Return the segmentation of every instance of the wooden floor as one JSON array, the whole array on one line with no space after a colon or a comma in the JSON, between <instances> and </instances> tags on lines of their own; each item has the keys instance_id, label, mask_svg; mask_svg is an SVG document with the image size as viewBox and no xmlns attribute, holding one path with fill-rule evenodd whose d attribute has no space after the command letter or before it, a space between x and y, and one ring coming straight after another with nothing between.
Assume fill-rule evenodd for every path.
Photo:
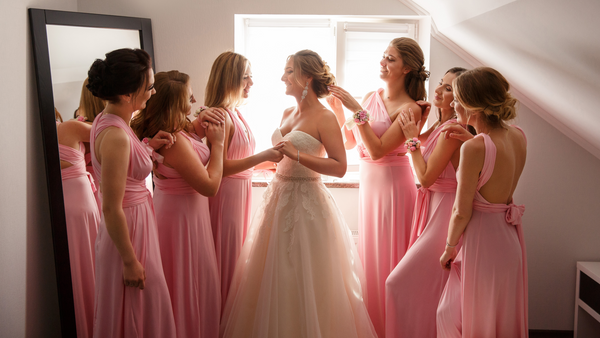
<instances>
[{"instance_id":1,"label":"wooden floor","mask_svg":"<svg viewBox=\"0 0 600 338\"><path fill-rule=\"evenodd\" d=\"M529 338L573 338L573 334L574 335L573 331L564 331L542 330L530 330Z\"/></svg>"}]
</instances>

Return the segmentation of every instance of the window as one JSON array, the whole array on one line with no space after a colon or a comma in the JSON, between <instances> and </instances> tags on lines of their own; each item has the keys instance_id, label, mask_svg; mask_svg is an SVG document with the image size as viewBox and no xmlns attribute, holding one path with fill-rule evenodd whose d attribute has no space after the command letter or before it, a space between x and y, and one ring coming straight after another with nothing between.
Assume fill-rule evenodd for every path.
<instances>
[{"instance_id":1,"label":"window","mask_svg":"<svg viewBox=\"0 0 600 338\"><path fill-rule=\"evenodd\" d=\"M257 152L272 147L270 136L280 123L283 110L296 104L295 98L284 95L285 88L281 79L287 57L302 49L310 49L318 53L327 63L335 74L339 84L347 90L360 102L366 93L381 87L382 83L378 76L379 72L379 62L390 41L397 37L410 37L418 41L418 29L421 17L364 17L264 15L235 15L235 51L246 56L250 60L254 83L248 102L240 108L257 138ZM358 179L357 173L359 160L356 150L349 150L347 154L349 168L347 176L351 179ZM428 40L426 40L427 54L429 47ZM328 106L324 99L323 105Z\"/></svg>"}]
</instances>

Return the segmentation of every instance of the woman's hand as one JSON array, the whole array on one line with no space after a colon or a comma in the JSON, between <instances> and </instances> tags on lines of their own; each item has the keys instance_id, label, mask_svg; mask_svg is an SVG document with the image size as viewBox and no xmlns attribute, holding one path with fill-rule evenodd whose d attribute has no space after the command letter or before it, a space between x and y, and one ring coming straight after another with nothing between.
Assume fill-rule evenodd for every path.
<instances>
[{"instance_id":1,"label":"woman's hand","mask_svg":"<svg viewBox=\"0 0 600 338\"><path fill-rule=\"evenodd\" d=\"M292 142L288 140L284 140L277 144L273 149L277 150L282 154L294 160L297 160L298 156L298 151L295 147Z\"/></svg>"},{"instance_id":2,"label":"woman's hand","mask_svg":"<svg viewBox=\"0 0 600 338\"><path fill-rule=\"evenodd\" d=\"M450 270L451 266L451 264L454 260L456 258L457 254L456 248L447 246L443 254L440 259L440 263L442 268L446 270Z\"/></svg>"},{"instance_id":3,"label":"woman's hand","mask_svg":"<svg viewBox=\"0 0 600 338\"><path fill-rule=\"evenodd\" d=\"M168 149L173 145L176 140L176 139L175 135L161 130L149 141L149 146L150 146L155 150L157 150L164 146L167 150Z\"/></svg>"},{"instance_id":4,"label":"woman's hand","mask_svg":"<svg viewBox=\"0 0 600 338\"><path fill-rule=\"evenodd\" d=\"M420 128L421 121L415 122L415 118L412 109L409 108L408 114L404 109L398 117L397 120L402 129L403 132L406 139L411 139L419 136Z\"/></svg>"},{"instance_id":5,"label":"woman's hand","mask_svg":"<svg viewBox=\"0 0 600 338\"><path fill-rule=\"evenodd\" d=\"M277 163L281 161L283 157L283 155L277 148L277 146L274 147L266 150L261 153L264 157L263 158L263 162L267 161Z\"/></svg>"},{"instance_id":6,"label":"woman's hand","mask_svg":"<svg viewBox=\"0 0 600 338\"><path fill-rule=\"evenodd\" d=\"M419 100L421 101L416 101L415 103L421 107L422 114L421 115L421 121L427 121L429 114L431 110L431 106L432 106L430 102ZM425 125L423 124L425 123L421 123L421 126Z\"/></svg>"},{"instance_id":7,"label":"woman's hand","mask_svg":"<svg viewBox=\"0 0 600 338\"><path fill-rule=\"evenodd\" d=\"M345 118L342 104L340 100L334 96L332 94L325 99L335 114L339 124L340 124L341 127L345 121Z\"/></svg>"},{"instance_id":8,"label":"woman's hand","mask_svg":"<svg viewBox=\"0 0 600 338\"><path fill-rule=\"evenodd\" d=\"M201 125L205 128L209 127L209 123L220 125L225 123L225 114L227 114L226 110L222 108L216 108L210 107L201 111L198 117L201 121Z\"/></svg>"},{"instance_id":9,"label":"woman's hand","mask_svg":"<svg viewBox=\"0 0 600 338\"><path fill-rule=\"evenodd\" d=\"M206 136L208 141L213 145L222 145L224 144L225 134L225 123L217 124L212 123L208 123L206 129Z\"/></svg>"},{"instance_id":10,"label":"woman's hand","mask_svg":"<svg viewBox=\"0 0 600 338\"><path fill-rule=\"evenodd\" d=\"M445 126L443 128L440 132L445 133L445 139L453 138L461 141L464 142L473 138L474 138L474 135L469 132L469 131L459 124L457 123L453 123Z\"/></svg>"},{"instance_id":11,"label":"woman's hand","mask_svg":"<svg viewBox=\"0 0 600 338\"><path fill-rule=\"evenodd\" d=\"M362 109L361 105L356 101L352 95L341 87L332 85L327 87L333 96L341 101L342 104L349 110L354 113Z\"/></svg>"},{"instance_id":12,"label":"woman's hand","mask_svg":"<svg viewBox=\"0 0 600 338\"><path fill-rule=\"evenodd\" d=\"M131 263L123 263L123 275L124 285L126 286L140 288L138 289L143 290L145 286L145 282L146 278L145 270L139 261L136 259Z\"/></svg>"}]
</instances>

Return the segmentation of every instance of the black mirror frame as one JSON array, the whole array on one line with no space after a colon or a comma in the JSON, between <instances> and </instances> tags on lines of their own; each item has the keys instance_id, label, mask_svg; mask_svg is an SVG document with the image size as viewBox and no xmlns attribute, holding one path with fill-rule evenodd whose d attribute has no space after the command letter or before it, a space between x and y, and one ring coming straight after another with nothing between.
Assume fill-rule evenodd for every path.
<instances>
[{"instance_id":1,"label":"black mirror frame","mask_svg":"<svg viewBox=\"0 0 600 338\"><path fill-rule=\"evenodd\" d=\"M62 337L76 337L76 326L66 223L56 126L54 108L54 103L48 43L46 24L70 26L138 30L140 38L140 47L151 55L153 69L154 61L151 19L73 12L59 11L29 8L29 17L36 74L38 99L45 159L46 175L52 232L53 247L59 305L60 321Z\"/></svg>"}]
</instances>

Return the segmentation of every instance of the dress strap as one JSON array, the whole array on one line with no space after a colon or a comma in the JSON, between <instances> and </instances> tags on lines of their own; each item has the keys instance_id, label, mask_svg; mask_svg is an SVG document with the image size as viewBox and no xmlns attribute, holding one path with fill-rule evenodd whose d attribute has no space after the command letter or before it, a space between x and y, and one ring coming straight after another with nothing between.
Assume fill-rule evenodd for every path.
<instances>
[{"instance_id":1,"label":"dress strap","mask_svg":"<svg viewBox=\"0 0 600 338\"><path fill-rule=\"evenodd\" d=\"M455 119L450 119L439 126L430 134L427 141L426 140L425 148L423 152L423 157L426 158L432 153L436 146L439 138L439 136L444 126L448 125L447 124L455 123L458 121Z\"/></svg>"},{"instance_id":2,"label":"dress strap","mask_svg":"<svg viewBox=\"0 0 600 338\"><path fill-rule=\"evenodd\" d=\"M477 137L483 137L484 141L485 148L484 163L479 179L477 187L477 191L484 185L485 185L490 178L493 172L495 166L496 152L496 147L488 134L483 133L476 136Z\"/></svg>"}]
</instances>

